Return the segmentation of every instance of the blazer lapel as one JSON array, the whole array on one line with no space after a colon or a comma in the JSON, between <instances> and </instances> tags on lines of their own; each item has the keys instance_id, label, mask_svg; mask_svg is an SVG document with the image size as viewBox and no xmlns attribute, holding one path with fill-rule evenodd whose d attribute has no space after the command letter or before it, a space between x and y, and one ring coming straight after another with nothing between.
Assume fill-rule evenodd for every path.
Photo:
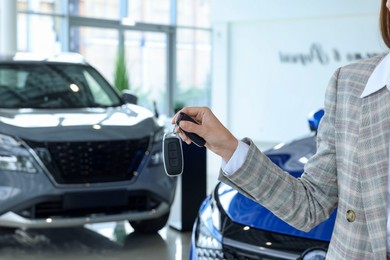
<instances>
[{"instance_id":1,"label":"blazer lapel","mask_svg":"<svg viewBox=\"0 0 390 260\"><path fill-rule=\"evenodd\" d=\"M389 153L390 111L390 94L387 88L384 88L379 91L362 99L361 115L358 146L359 152L360 180L363 204L370 237L374 253L380 258L386 253L387 229L386 230L387 210L388 175Z\"/></svg>"}]
</instances>

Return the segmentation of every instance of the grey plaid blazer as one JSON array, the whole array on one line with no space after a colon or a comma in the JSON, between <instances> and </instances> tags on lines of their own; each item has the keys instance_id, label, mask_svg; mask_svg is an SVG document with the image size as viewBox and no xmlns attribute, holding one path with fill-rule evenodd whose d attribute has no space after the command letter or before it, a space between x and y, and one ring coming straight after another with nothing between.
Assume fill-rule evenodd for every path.
<instances>
[{"instance_id":1,"label":"grey plaid blazer","mask_svg":"<svg viewBox=\"0 0 390 260\"><path fill-rule=\"evenodd\" d=\"M324 106L325 114L320 124L317 137L318 145L317 153L309 161L301 178L297 179L284 172L259 151L249 138L242 140L251 146L244 165L231 176L226 176L220 171L219 179L266 207L289 224L307 232L328 217L338 207L336 221L327 257L329 259L386 259L386 249L387 233L386 229L387 213L388 171L390 120L390 92L386 87L364 98L359 98L371 73L385 55L380 55L338 69L331 78L326 92Z\"/></svg>"}]
</instances>

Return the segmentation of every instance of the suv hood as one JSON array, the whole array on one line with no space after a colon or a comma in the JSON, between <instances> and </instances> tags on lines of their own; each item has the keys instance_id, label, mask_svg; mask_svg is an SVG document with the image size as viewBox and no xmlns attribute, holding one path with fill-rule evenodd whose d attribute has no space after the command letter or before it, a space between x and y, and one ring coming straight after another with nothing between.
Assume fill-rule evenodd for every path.
<instances>
[{"instance_id":1,"label":"suv hood","mask_svg":"<svg viewBox=\"0 0 390 260\"><path fill-rule=\"evenodd\" d=\"M4 134L35 141L89 141L116 140L135 139L151 135L158 127L157 123L152 112L139 106L128 104L116 107L98 108L62 109L51 110L41 109L0 109L0 132Z\"/></svg>"}]
</instances>

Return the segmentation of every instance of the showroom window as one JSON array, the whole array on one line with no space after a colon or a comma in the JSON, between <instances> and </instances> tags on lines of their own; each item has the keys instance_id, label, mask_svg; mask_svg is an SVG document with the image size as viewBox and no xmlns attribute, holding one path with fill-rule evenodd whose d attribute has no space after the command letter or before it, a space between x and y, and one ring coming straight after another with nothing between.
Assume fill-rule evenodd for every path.
<instances>
[{"instance_id":1,"label":"showroom window","mask_svg":"<svg viewBox=\"0 0 390 260\"><path fill-rule=\"evenodd\" d=\"M129 0L127 7L128 13L128 17L135 21L139 22L157 24L164 24L166 25L171 24L171 10L174 9L174 5L170 4L175 1L167 0Z\"/></svg>"},{"instance_id":2,"label":"showroom window","mask_svg":"<svg viewBox=\"0 0 390 260\"><path fill-rule=\"evenodd\" d=\"M112 85L115 81L115 67L119 50L123 50L129 79L129 88L139 99L139 104L152 109L156 106L159 112L171 115L176 109L186 105L210 105L211 49L210 6L210 0L26 0L17 0L18 51L36 52L47 55L69 51L81 53L86 60L101 72Z\"/></svg>"},{"instance_id":3,"label":"showroom window","mask_svg":"<svg viewBox=\"0 0 390 260\"><path fill-rule=\"evenodd\" d=\"M129 65L130 77L133 81L131 82L134 89L136 90L138 98L140 99L141 105L146 106L149 104L156 104L161 111L159 104L163 103L163 100L167 100L167 89L164 85L164 82L167 82L167 57L166 53L167 47L166 33L157 32L125 31L125 43L126 57Z\"/></svg>"},{"instance_id":4,"label":"showroom window","mask_svg":"<svg viewBox=\"0 0 390 260\"><path fill-rule=\"evenodd\" d=\"M110 28L93 27L83 26L74 26L70 28L70 51L81 53L87 61L97 68L103 75L107 79L112 83L111 79L114 68L115 61L118 43L118 34L117 30Z\"/></svg>"},{"instance_id":5,"label":"showroom window","mask_svg":"<svg viewBox=\"0 0 390 260\"><path fill-rule=\"evenodd\" d=\"M208 31L185 29L177 29L177 44L176 48L177 52L177 91L176 103L188 105L188 101L192 105L198 105L202 106L205 99L205 96L210 97L209 87L211 83L210 67L211 65L210 55L211 51L211 36Z\"/></svg>"},{"instance_id":6,"label":"showroom window","mask_svg":"<svg viewBox=\"0 0 390 260\"><path fill-rule=\"evenodd\" d=\"M69 14L75 16L79 16L103 19L120 19L120 8L121 10L120 2L122 1L104 0L69 0Z\"/></svg>"},{"instance_id":7,"label":"showroom window","mask_svg":"<svg viewBox=\"0 0 390 260\"><path fill-rule=\"evenodd\" d=\"M191 26L201 28L210 28L210 0L177 0L177 23L182 26Z\"/></svg>"}]
</instances>

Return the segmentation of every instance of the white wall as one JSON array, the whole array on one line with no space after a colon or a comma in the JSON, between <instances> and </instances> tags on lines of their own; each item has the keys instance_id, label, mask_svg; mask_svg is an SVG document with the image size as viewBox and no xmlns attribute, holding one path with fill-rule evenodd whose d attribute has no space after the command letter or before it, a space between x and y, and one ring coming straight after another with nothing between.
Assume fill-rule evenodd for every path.
<instances>
[{"instance_id":1,"label":"white wall","mask_svg":"<svg viewBox=\"0 0 390 260\"><path fill-rule=\"evenodd\" d=\"M275 0L271 1L259 0L212 0L213 40L213 87L212 108L231 131L239 138L249 136L259 143L275 143L301 136L309 132L306 119L309 112L322 107L324 94L329 79L336 68L352 61L358 56L365 57L386 50L380 38L378 20L380 1L354 0L335 1L337 0L321 1L301 0L291 1Z\"/></svg>"}]
</instances>

